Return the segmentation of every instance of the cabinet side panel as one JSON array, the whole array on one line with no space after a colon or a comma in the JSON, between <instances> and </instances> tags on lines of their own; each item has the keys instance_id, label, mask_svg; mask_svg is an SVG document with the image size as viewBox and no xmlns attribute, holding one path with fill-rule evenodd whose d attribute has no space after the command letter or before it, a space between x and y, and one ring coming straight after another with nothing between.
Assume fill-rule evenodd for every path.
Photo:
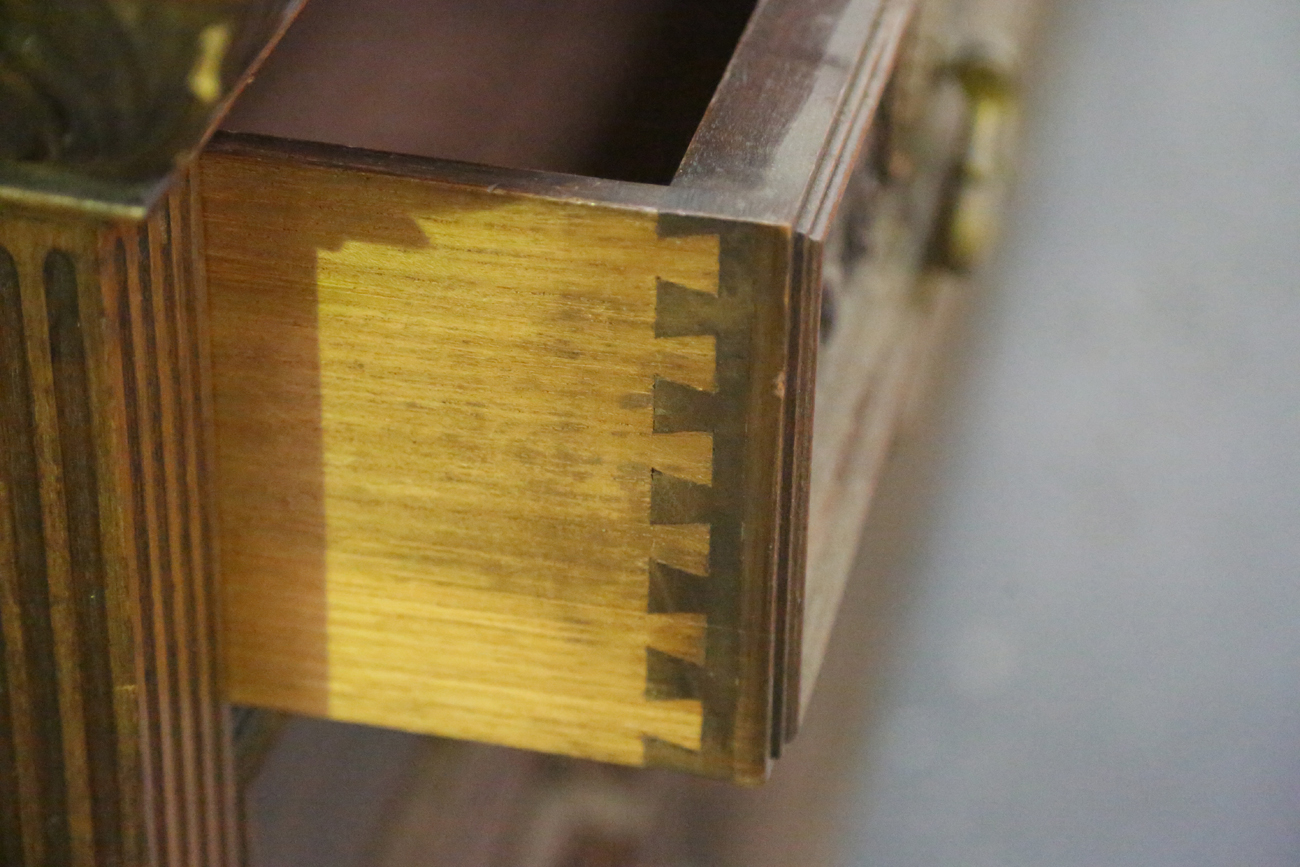
<instances>
[{"instance_id":1,"label":"cabinet side panel","mask_svg":"<svg viewBox=\"0 0 1300 867\"><path fill-rule=\"evenodd\" d=\"M190 303L196 250L178 213L191 202L191 188L182 182L140 226L110 227L90 221L8 213L0 223L0 578L0 818L4 864L229 864L224 716L216 692L214 636L207 613L213 575L200 529L210 508L195 458L209 434L196 410L206 383L187 359L203 356L197 321L203 307Z\"/></svg>"}]
</instances>

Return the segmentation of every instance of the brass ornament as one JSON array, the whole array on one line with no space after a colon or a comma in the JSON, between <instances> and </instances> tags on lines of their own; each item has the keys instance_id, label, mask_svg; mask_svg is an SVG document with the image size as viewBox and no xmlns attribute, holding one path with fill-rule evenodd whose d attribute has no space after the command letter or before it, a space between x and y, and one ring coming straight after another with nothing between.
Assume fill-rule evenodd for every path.
<instances>
[{"instance_id":1,"label":"brass ornament","mask_svg":"<svg viewBox=\"0 0 1300 867\"><path fill-rule=\"evenodd\" d=\"M302 0L0 0L0 198L31 204L69 206L116 216L141 217L177 168L185 164L221 116L248 68L284 27Z\"/></svg>"}]
</instances>

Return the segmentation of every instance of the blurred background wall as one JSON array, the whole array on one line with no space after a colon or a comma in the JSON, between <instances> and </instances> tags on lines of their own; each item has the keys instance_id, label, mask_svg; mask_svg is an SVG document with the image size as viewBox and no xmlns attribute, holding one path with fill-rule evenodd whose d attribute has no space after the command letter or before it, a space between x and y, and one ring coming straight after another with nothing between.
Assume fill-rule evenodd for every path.
<instances>
[{"instance_id":1,"label":"blurred background wall","mask_svg":"<svg viewBox=\"0 0 1300 867\"><path fill-rule=\"evenodd\" d=\"M1003 248L972 300L968 331L947 372L941 411L897 453L861 557L863 574L890 583L888 641L872 630L835 637L841 653L880 652L851 800L843 816L843 863L881 867L1021 865L1300 865L1300 4L1292 0L1066 0L1048 18L1031 87L1023 169ZM886 516L891 501L913 516Z\"/></svg>"}]
</instances>

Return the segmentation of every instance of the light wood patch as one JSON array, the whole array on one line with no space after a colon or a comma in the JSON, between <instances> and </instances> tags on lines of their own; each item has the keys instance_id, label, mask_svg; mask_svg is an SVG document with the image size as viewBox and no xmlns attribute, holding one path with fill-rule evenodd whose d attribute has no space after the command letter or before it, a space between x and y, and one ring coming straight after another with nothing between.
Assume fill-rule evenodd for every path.
<instances>
[{"instance_id":1,"label":"light wood patch","mask_svg":"<svg viewBox=\"0 0 1300 867\"><path fill-rule=\"evenodd\" d=\"M703 716L698 700L647 700L647 646L696 662L703 659L704 617L647 613L648 565L654 556L698 572L708 561L708 527L650 527L651 469L705 485L712 475L712 435L698 431L655 435L652 392L656 376L707 390L714 386L714 337L655 339L656 287L661 280L717 295L718 236L658 237L655 215L376 175L210 154L203 163L218 429L227 666L231 699L298 712L634 764L643 762L643 736L698 750Z\"/></svg>"}]
</instances>

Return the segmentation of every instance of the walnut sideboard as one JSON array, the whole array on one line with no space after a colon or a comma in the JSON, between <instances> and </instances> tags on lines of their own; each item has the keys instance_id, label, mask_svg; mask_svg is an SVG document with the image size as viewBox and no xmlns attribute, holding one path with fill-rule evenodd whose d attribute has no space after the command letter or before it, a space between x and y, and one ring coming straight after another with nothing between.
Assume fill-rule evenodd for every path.
<instances>
[{"instance_id":1,"label":"walnut sideboard","mask_svg":"<svg viewBox=\"0 0 1300 867\"><path fill-rule=\"evenodd\" d=\"M936 332L995 203L1023 3L814 0L493 4L312 1L274 53L298 2L88 1L84 18L0 0L0 181L0 860L7 864L224 864L235 856L230 703L760 783L806 708L877 470ZM362 56L440 70L436 103L460 108L390 129ZM445 22L413 57L405 22L415 12ZM222 131L212 134L239 89L270 54Z\"/></svg>"}]
</instances>

